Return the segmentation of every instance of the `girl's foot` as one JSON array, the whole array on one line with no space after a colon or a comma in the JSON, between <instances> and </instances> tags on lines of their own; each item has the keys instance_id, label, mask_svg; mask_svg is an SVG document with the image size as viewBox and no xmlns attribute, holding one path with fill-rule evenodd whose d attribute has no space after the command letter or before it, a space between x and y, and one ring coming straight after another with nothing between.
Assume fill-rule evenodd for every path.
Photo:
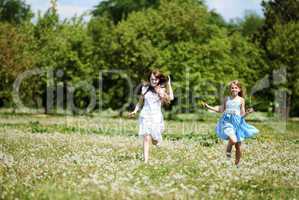
<instances>
[{"instance_id":1,"label":"girl's foot","mask_svg":"<svg viewBox=\"0 0 299 200\"><path fill-rule=\"evenodd\" d=\"M160 147L161 146L161 142L158 140L156 140L152 139L152 144L158 147Z\"/></svg>"},{"instance_id":2,"label":"girl's foot","mask_svg":"<svg viewBox=\"0 0 299 200\"><path fill-rule=\"evenodd\" d=\"M230 152L226 152L226 161L225 161L227 165L231 165L231 153Z\"/></svg>"},{"instance_id":3,"label":"girl's foot","mask_svg":"<svg viewBox=\"0 0 299 200\"><path fill-rule=\"evenodd\" d=\"M156 147L159 148L161 147L161 142L157 142Z\"/></svg>"}]
</instances>

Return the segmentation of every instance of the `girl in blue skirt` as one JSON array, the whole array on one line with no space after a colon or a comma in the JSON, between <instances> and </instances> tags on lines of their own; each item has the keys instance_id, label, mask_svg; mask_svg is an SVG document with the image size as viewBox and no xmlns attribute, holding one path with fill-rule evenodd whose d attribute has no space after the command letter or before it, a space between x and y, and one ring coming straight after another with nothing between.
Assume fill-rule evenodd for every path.
<instances>
[{"instance_id":1,"label":"girl in blue skirt","mask_svg":"<svg viewBox=\"0 0 299 200\"><path fill-rule=\"evenodd\" d=\"M223 106L217 109L206 104L205 103L205 107L216 112L220 112L224 114L222 116L219 120L217 124L215 129L218 136L219 137L224 140L228 140L228 142L226 150L226 154L229 159L231 156L232 146L235 146L236 154L235 163L238 168L241 156L241 142L245 139L250 137L259 132L254 126L247 124L245 120L245 116L253 111L253 109L249 109L245 112L245 101L244 99L245 93L239 81L235 80L229 83L230 96L225 98Z\"/></svg>"}]
</instances>

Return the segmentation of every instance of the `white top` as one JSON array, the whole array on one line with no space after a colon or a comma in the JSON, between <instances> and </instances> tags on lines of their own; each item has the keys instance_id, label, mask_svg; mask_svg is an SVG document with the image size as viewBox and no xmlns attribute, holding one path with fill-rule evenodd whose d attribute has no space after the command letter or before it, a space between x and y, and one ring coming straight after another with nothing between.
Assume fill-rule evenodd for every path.
<instances>
[{"instance_id":1,"label":"white top","mask_svg":"<svg viewBox=\"0 0 299 200\"><path fill-rule=\"evenodd\" d=\"M225 113L232 114L240 115L240 111L241 103L240 98L234 99L230 99L232 98L228 96L226 102L226 106Z\"/></svg>"},{"instance_id":2,"label":"white top","mask_svg":"<svg viewBox=\"0 0 299 200\"><path fill-rule=\"evenodd\" d=\"M148 114L150 115L157 114L162 114L161 110L161 106L162 104L160 98L157 93L153 92L150 90L148 90L149 86L143 86L142 89L142 95L144 95L144 104L140 114L142 116L144 116Z\"/></svg>"}]
</instances>

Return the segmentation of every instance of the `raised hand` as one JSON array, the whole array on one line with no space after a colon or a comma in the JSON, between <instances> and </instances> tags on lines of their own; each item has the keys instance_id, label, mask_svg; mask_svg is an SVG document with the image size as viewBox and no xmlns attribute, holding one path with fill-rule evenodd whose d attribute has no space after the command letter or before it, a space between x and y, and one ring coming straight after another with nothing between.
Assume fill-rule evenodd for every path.
<instances>
[{"instance_id":1,"label":"raised hand","mask_svg":"<svg viewBox=\"0 0 299 200\"><path fill-rule=\"evenodd\" d=\"M127 115L130 117L134 117L135 116L137 112L135 111L131 112Z\"/></svg>"},{"instance_id":2,"label":"raised hand","mask_svg":"<svg viewBox=\"0 0 299 200\"><path fill-rule=\"evenodd\" d=\"M207 108L208 110L209 105L205 102L204 101L200 101L199 105L203 108Z\"/></svg>"},{"instance_id":3,"label":"raised hand","mask_svg":"<svg viewBox=\"0 0 299 200\"><path fill-rule=\"evenodd\" d=\"M159 86L156 86L155 89L156 93L162 98L164 98L165 94L164 90Z\"/></svg>"},{"instance_id":4,"label":"raised hand","mask_svg":"<svg viewBox=\"0 0 299 200\"><path fill-rule=\"evenodd\" d=\"M250 113L254 112L254 109L252 108L248 108L246 111L246 113L250 114Z\"/></svg>"},{"instance_id":5,"label":"raised hand","mask_svg":"<svg viewBox=\"0 0 299 200\"><path fill-rule=\"evenodd\" d=\"M207 103L203 102L203 106L206 108L210 107L209 106Z\"/></svg>"}]
</instances>

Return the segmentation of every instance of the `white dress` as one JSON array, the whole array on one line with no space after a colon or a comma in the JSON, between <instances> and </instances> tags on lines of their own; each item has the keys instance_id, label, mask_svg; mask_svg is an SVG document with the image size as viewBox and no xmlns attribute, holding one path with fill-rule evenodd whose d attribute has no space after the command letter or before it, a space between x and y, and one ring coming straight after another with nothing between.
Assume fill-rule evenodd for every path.
<instances>
[{"instance_id":1,"label":"white dress","mask_svg":"<svg viewBox=\"0 0 299 200\"><path fill-rule=\"evenodd\" d=\"M142 93L144 96L144 103L143 107L139 116L139 136L150 135L151 135L152 139L159 141L157 142L162 142L162 133L164 129L164 123L161 108L162 103L157 93L150 91L152 90L148 90L148 86L143 86L142 89Z\"/></svg>"}]
</instances>

